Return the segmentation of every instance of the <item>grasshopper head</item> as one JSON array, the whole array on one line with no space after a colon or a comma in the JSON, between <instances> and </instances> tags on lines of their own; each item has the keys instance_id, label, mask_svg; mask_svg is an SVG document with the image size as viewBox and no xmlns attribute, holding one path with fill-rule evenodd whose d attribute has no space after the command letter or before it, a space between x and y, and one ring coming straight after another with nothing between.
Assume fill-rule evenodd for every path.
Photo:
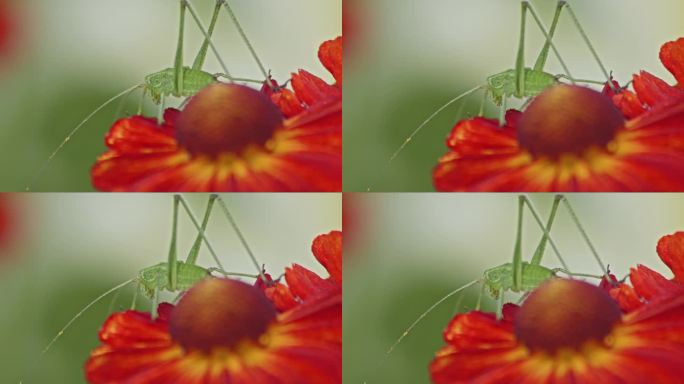
<instances>
[{"instance_id":1,"label":"grasshopper head","mask_svg":"<svg viewBox=\"0 0 684 384\"><path fill-rule=\"evenodd\" d=\"M145 91L148 92L152 100L158 105L161 101L161 96L173 93L175 89L174 78L174 68L168 68L145 77Z\"/></svg>"},{"instance_id":2,"label":"grasshopper head","mask_svg":"<svg viewBox=\"0 0 684 384\"><path fill-rule=\"evenodd\" d=\"M501 293L501 289L510 289L510 281L512 277L512 267L511 263L507 263L500 266L488 269L484 273L484 284L488 289L492 298L497 299Z\"/></svg>"},{"instance_id":3,"label":"grasshopper head","mask_svg":"<svg viewBox=\"0 0 684 384\"><path fill-rule=\"evenodd\" d=\"M167 274L168 274L167 263L163 262L153 266L142 269L138 275L137 281L144 296L152 298L157 288L161 290L163 284L166 280Z\"/></svg>"},{"instance_id":4,"label":"grasshopper head","mask_svg":"<svg viewBox=\"0 0 684 384\"><path fill-rule=\"evenodd\" d=\"M515 90L515 70L506 70L506 71L487 77L487 91L490 97L495 104L501 106L503 98L513 94Z\"/></svg>"}]
</instances>

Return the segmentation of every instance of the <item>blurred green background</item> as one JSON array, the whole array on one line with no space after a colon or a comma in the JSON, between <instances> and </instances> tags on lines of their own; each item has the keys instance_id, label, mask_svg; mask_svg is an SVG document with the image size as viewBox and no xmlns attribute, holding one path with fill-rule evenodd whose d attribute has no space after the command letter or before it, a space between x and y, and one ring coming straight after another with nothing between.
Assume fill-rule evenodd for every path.
<instances>
[{"instance_id":1,"label":"blurred green background","mask_svg":"<svg viewBox=\"0 0 684 384\"><path fill-rule=\"evenodd\" d=\"M346 87L344 97L344 191L433 191L431 172L439 157L446 153L445 138L459 117L477 115L482 94L471 95L463 105L454 104L423 129L390 166L388 162L391 155L423 120L453 97L484 82L487 76L513 68L518 45L521 1L505 0L433 0L421 1L399 0L346 0L345 24L349 25L345 57ZM677 0L644 1L640 0L568 0L607 67L622 84L631 79L632 74L645 69L671 82L673 77L660 65L658 54L660 46L667 41L684 36L684 2ZM555 42L574 77L602 80L602 75L567 14L562 16ZM545 38L528 16L527 63L533 63ZM556 4L556 0L532 0L542 18L549 26ZM556 59L550 54L547 72L563 73ZM488 101L486 115L497 116L497 108Z\"/></svg>"},{"instance_id":2,"label":"blurred green background","mask_svg":"<svg viewBox=\"0 0 684 384\"><path fill-rule=\"evenodd\" d=\"M171 231L172 194L17 194L0 196L9 199L13 212L12 226L15 230L8 244L0 244L0 368L0 383L17 383L22 373L25 384L62 383L84 383L82 367L92 349L98 344L97 332L109 313L112 296L98 303L73 325L45 356L40 356L41 351L67 321L92 300L110 288L135 276L139 270L167 259ZM324 276L328 274L317 262L310 251L312 241L317 235L341 228L341 197L335 194L236 194L222 196L230 207L242 231L258 259L274 277L282 273L285 267L296 262ZM222 212L215 210L206 233L227 271L257 273ZM196 234L191 222L181 211L179 226L179 257L185 258ZM113 306L114 311L126 310L131 304L134 286L125 288ZM207 200L207 194L185 195L196 214L201 217ZM204 246L198 264L207 267L214 266L211 257ZM148 302L140 296L139 303L146 309ZM166 299L173 299L174 295L165 295Z\"/></svg>"},{"instance_id":3,"label":"blurred green background","mask_svg":"<svg viewBox=\"0 0 684 384\"><path fill-rule=\"evenodd\" d=\"M11 3L11 11L18 29L12 34L16 48L10 55L0 58L0 139L0 191L23 191L50 154L79 122L107 99L136 84L141 83L146 75L172 66L177 38L179 3L174 0L58 0L0 0ZM317 50L322 42L341 34L341 0L289 0L285 2L261 1L231 1L232 5L248 35L273 77L282 83L288 79L290 73L302 68L331 81L331 77L318 61ZM89 171L97 156L105 151L103 136L115 120L117 106L116 102L93 118L53 161L31 189L41 191L91 191ZM261 75L224 10L214 40L228 67L235 76L259 79ZM202 34L187 15L186 64L190 65L202 41ZM206 26L209 21L214 2L210 0L193 0ZM124 108L124 115L136 112L139 93L135 93ZM213 73L221 71L217 61L209 52L206 70ZM145 110L147 115L156 116L156 107L148 103Z\"/></svg>"},{"instance_id":4,"label":"blurred green background","mask_svg":"<svg viewBox=\"0 0 684 384\"><path fill-rule=\"evenodd\" d=\"M343 327L344 343L344 383L355 384L407 383L416 384L429 382L428 365L435 353L443 344L441 333L454 313L457 297L453 297L427 316L385 361L385 352L418 316L444 295L466 283L481 277L484 270L511 261L515 239L517 207L517 196L513 194L376 194L345 195L345 223L352 222L353 226L345 226ZM603 260L618 278L624 277L632 266L641 263L669 277L673 275L657 256L655 249L659 237L684 229L684 194L573 194L568 197ZM600 274L600 270L567 213L561 208L551 234L572 271ZM529 260L542 234L527 211L524 226L523 259ZM550 194L536 194L530 198L543 217L548 214L553 198ZM471 286L461 305L461 311L474 308L479 289ZM559 265L548 246L543 265L551 267ZM496 305L487 298L484 308L493 310ZM350 233L360 233L350 243ZM515 295L507 294L507 299L516 301Z\"/></svg>"}]
</instances>

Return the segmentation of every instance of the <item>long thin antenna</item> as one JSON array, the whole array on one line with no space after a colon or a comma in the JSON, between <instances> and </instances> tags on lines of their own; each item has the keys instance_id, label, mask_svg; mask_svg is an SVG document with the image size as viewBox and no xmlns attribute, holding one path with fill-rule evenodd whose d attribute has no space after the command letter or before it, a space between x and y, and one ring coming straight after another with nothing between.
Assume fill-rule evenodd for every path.
<instances>
[{"instance_id":1,"label":"long thin antenna","mask_svg":"<svg viewBox=\"0 0 684 384\"><path fill-rule=\"evenodd\" d=\"M71 131L63 141L52 153L44 163L28 185L26 186L25 191L29 191L35 182L42 174L53 159L71 139L78 130L89 121L92 117L117 99L129 93L142 86L140 83L120 93L106 101L91 113L79 124Z\"/></svg>"},{"instance_id":2,"label":"long thin antenna","mask_svg":"<svg viewBox=\"0 0 684 384\"><path fill-rule=\"evenodd\" d=\"M255 256L238 226L233 216L230 212L226 204L220 196L215 195L220 206L225 215L229 221L232 227L236 233L243 246L246 250L255 267L256 267L259 272L259 276L265 284L267 281L261 266L262 264L258 262Z\"/></svg>"},{"instance_id":3,"label":"long thin antenna","mask_svg":"<svg viewBox=\"0 0 684 384\"><path fill-rule=\"evenodd\" d=\"M44 349L41 353L41 356L48 352L48 351L52 346L64 333L82 314L95 304L110 294L123 287L135 281L135 279L130 279L120 284L102 294L88 304L71 319L58 333Z\"/></svg>"},{"instance_id":4,"label":"long thin antenna","mask_svg":"<svg viewBox=\"0 0 684 384\"><path fill-rule=\"evenodd\" d=\"M474 280L452 291L433 304L416 319L391 346L386 352L385 357L382 361L378 366L378 368L384 364L387 360L389 356L393 351L403 340L418 324L421 321L433 310L442 303L447 300L454 295L471 286L481 281L479 280ZM364 384L367 384L367 380L364 380Z\"/></svg>"},{"instance_id":5,"label":"long thin antenna","mask_svg":"<svg viewBox=\"0 0 684 384\"><path fill-rule=\"evenodd\" d=\"M457 96L449 101L438 109L433 113L417 127L398 149L393 153L388 162L391 163L420 130L432 120L440 113L449 106L457 101L470 94L484 87L483 85L479 85Z\"/></svg>"}]
</instances>

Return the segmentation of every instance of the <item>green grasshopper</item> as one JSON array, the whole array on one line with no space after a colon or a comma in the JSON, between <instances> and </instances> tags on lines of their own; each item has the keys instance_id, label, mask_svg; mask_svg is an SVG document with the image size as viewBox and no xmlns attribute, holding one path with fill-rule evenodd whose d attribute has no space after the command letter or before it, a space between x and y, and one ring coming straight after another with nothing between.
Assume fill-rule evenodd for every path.
<instances>
[{"instance_id":1,"label":"green grasshopper","mask_svg":"<svg viewBox=\"0 0 684 384\"><path fill-rule=\"evenodd\" d=\"M173 67L164 69L146 76L143 83L135 85L114 96L99 106L79 123L50 155L33 178L32 182L25 189L29 191L33 182L37 180L54 158L80 129L93 117L107 106L121 98L126 99L134 90L143 89L138 107L138 114L142 114L142 107L144 96L148 93L153 103L159 105L157 116L158 121L162 121L166 97L188 98L194 95L207 86L218 81L222 77L227 79L231 82L247 82L271 85L268 73L227 0L215 0L216 2L208 30L203 24L190 0L179 0L180 6L180 13L179 34ZM238 32L245 43L264 77L264 81L242 78L237 78L232 76L212 40L213 33L217 24L219 15L223 8L227 11ZM183 62L185 26L186 15L188 11L204 36L204 40L197 54L191 67L185 66ZM203 70L206 56L209 48L211 48L224 73L212 74Z\"/></svg>"},{"instance_id":2,"label":"green grasshopper","mask_svg":"<svg viewBox=\"0 0 684 384\"><path fill-rule=\"evenodd\" d=\"M595 247L589 238L576 213L566 198L562 195L556 195L547 221L543 223L540 215L529 199L522 194L518 199L518 206L517 229L512 261L489 269L484 271L482 278L474 280L452 291L434 303L415 320L390 347L385 354L385 361L393 351L426 316L441 304L453 296L476 284L481 284L481 288L476 305L476 310L480 309L482 296L486 290L493 299L498 300L497 313L497 318L501 318L506 292L521 293L523 299L532 291L548 279L564 274L572 278L576 277L605 278L613 284L614 280L608 277L609 271L599 256ZM559 208L562 203L598 264L603 274L597 275L570 272L567 264L561 255L556 244L550 235L550 231ZM522 233L524 210L526 206L543 233L530 261L522 261ZM543 266L541 262L548 243L563 267L553 268Z\"/></svg>"},{"instance_id":3,"label":"green grasshopper","mask_svg":"<svg viewBox=\"0 0 684 384\"><path fill-rule=\"evenodd\" d=\"M156 317L156 310L159 303L159 296L161 292L167 292L181 294L206 277L216 274L227 276L235 276L253 278L259 278L268 285L271 281L266 278L261 265L257 260L224 200L218 194L211 194L209 198L201 223L200 223L184 198L180 195L175 195L173 201L173 217L171 241L167 261L140 270L137 276L122 283L105 292L89 303L72 318L57 334L43 350L39 356L43 357L59 339L69 327L94 305L111 294L132 283L138 286L130 309L135 309L136 305L138 292L152 301L152 318ZM257 274L226 272L205 233L207 228L211 213L217 202L221 210L235 232L257 270ZM198 233L185 261L178 260L177 253L177 235L179 206L183 208ZM217 267L205 268L196 264L200 249L204 242Z\"/></svg>"},{"instance_id":4,"label":"green grasshopper","mask_svg":"<svg viewBox=\"0 0 684 384\"><path fill-rule=\"evenodd\" d=\"M529 1L521 1L520 35L517 54L514 68L487 77L485 84L477 86L455 97L439 108L420 124L391 156L389 162L393 161L404 148L425 126L450 105L479 90L485 90L480 109L479 116L483 115L484 102L487 98L500 107L499 120L500 125L504 124L507 102L509 98L526 99L536 96L549 87L559 83L561 79L567 79L573 84L580 83L603 84L607 83L612 89L614 86L611 80L611 76L604 66L570 5L564 0L558 0L557 5L550 29L546 28L532 5ZM577 79L572 76L566 64L560 55L556 46L553 41L561 13L566 8L575 26L600 68L607 82ZM545 37L545 42L532 68L525 66L524 54L525 49L526 20L528 11L532 15L535 22ZM554 53L565 73L556 75L544 71L550 48Z\"/></svg>"}]
</instances>

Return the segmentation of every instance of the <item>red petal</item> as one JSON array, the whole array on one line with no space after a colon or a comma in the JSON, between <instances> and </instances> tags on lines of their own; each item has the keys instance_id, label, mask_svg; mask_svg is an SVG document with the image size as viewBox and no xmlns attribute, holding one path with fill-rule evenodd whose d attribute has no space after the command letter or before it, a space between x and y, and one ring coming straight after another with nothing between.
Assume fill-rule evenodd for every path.
<instances>
[{"instance_id":1,"label":"red petal","mask_svg":"<svg viewBox=\"0 0 684 384\"><path fill-rule=\"evenodd\" d=\"M301 113L305 110L301 102L293 91L286 89L282 89L276 92L271 95L272 102L277 105L281 110L284 116L289 118L290 117L295 116Z\"/></svg>"},{"instance_id":2,"label":"red petal","mask_svg":"<svg viewBox=\"0 0 684 384\"><path fill-rule=\"evenodd\" d=\"M678 40L665 43L661 48L660 53L660 58L665 67L672 73L678 82L680 87L684 87L684 38L679 38Z\"/></svg>"},{"instance_id":3,"label":"red petal","mask_svg":"<svg viewBox=\"0 0 684 384\"><path fill-rule=\"evenodd\" d=\"M433 171L433 179L436 189L440 191L458 191L483 189L481 185L486 184L500 175L512 175L505 180L520 180L512 174L520 169L525 163L525 156L519 147L517 142L515 128L510 125L499 127L498 121L491 119L477 118L460 121L455 126L447 139L447 146L452 150L442 157ZM513 119L515 114L508 113L509 119Z\"/></svg>"},{"instance_id":4,"label":"red petal","mask_svg":"<svg viewBox=\"0 0 684 384\"><path fill-rule=\"evenodd\" d=\"M430 366L431 376L434 382L440 384L466 382L473 380L486 373L498 369L504 363L515 365L516 363L511 361L512 354L518 346L512 331L512 324L509 320L497 321L494 315L475 311L465 314L457 315L450 323L444 333L444 337L448 344L439 351Z\"/></svg>"},{"instance_id":5,"label":"red petal","mask_svg":"<svg viewBox=\"0 0 684 384\"><path fill-rule=\"evenodd\" d=\"M334 77L338 86L342 87L343 65L343 37L339 35L336 39L327 41L320 46L318 54L319 58L322 63Z\"/></svg>"},{"instance_id":6,"label":"red petal","mask_svg":"<svg viewBox=\"0 0 684 384\"><path fill-rule=\"evenodd\" d=\"M342 231L331 231L329 234L321 235L315 238L312 247L312 251L317 260L324 266L330 275L331 280L341 285L342 283Z\"/></svg>"},{"instance_id":7,"label":"red petal","mask_svg":"<svg viewBox=\"0 0 684 384\"><path fill-rule=\"evenodd\" d=\"M607 292L611 292L609 291L618 285L619 285L618 281L615 275L611 273L608 273L608 278L605 276L602 277L600 282L599 287Z\"/></svg>"},{"instance_id":8,"label":"red petal","mask_svg":"<svg viewBox=\"0 0 684 384\"><path fill-rule=\"evenodd\" d=\"M638 97L633 91L625 90L620 93L613 96L612 99L614 104L622 111L623 115L629 119L637 117L646 112L646 110L643 105L641 101Z\"/></svg>"},{"instance_id":9,"label":"red petal","mask_svg":"<svg viewBox=\"0 0 684 384\"><path fill-rule=\"evenodd\" d=\"M291 267L286 268L285 276L290 289L294 295L304 300L336 287L336 284L322 278L313 272L297 264L295 264Z\"/></svg>"},{"instance_id":10,"label":"red petal","mask_svg":"<svg viewBox=\"0 0 684 384\"><path fill-rule=\"evenodd\" d=\"M304 70L300 70L297 74L292 74L292 86L298 98L308 105L312 106L318 103L328 102L331 100L341 100L342 96L342 91L338 88L328 84L324 81L316 76Z\"/></svg>"},{"instance_id":11,"label":"red petal","mask_svg":"<svg viewBox=\"0 0 684 384\"><path fill-rule=\"evenodd\" d=\"M634 288L626 284L620 284L618 287L611 289L609 293L613 299L617 302L623 312L628 313L642 306L643 303Z\"/></svg>"},{"instance_id":12,"label":"red petal","mask_svg":"<svg viewBox=\"0 0 684 384\"><path fill-rule=\"evenodd\" d=\"M121 119L114 124L106 136L105 142L108 147L116 151L123 153L139 153L139 148L143 147L150 151L170 151L177 150L178 146L171 127L167 125L159 126L155 119L147 118L140 116L134 116L129 118Z\"/></svg>"},{"instance_id":13,"label":"red petal","mask_svg":"<svg viewBox=\"0 0 684 384\"><path fill-rule=\"evenodd\" d=\"M651 74L645 71L641 71L639 75L633 75L633 86L640 100L652 107L660 104L664 105L679 101L681 101L684 97L684 91L675 87L671 86L662 80Z\"/></svg>"},{"instance_id":14,"label":"red petal","mask_svg":"<svg viewBox=\"0 0 684 384\"><path fill-rule=\"evenodd\" d=\"M135 184L147 178L151 175L157 174L163 172L170 176L175 176L167 171L187 161L187 154L182 151L177 151L143 154L119 154L113 151L109 151L101 156L91 170L91 177L93 185L96 189L103 191L133 191L141 189L135 187ZM168 188L157 191L183 191L180 189L176 189Z\"/></svg>"},{"instance_id":15,"label":"red petal","mask_svg":"<svg viewBox=\"0 0 684 384\"><path fill-rule=\"evenodd\" d=\"M156 320L152 320L150 314L134 311L113 314L105 323L100 333L100 339L104 344L92 352L90 358L86 363L85 369L88 382L94 384L109 384L126 379L150 369L165 365L175 361L181 357L181 350L171 340L168 330L167 319L171 308L167 303L159 307L159 316Z\"/></svg>"},{"instance_id":16,"label":"red petal","mask_svg":"<svg viewBox=\"0 0 684 384\"><path fill-rule=\"evenodd\" d=\"M280 283L274 283L274 285L270 287L265 288L265 294L274 304L278 310L282 312L290 309L298 305L298 303L292 294L292 293L288 287Z\"/></svg>"},{"instance_id":17,"label":"red petal","mask_svg":"<svg viewBox=\"0 0 684 384\"><path fill-rule=\"evenodd\" d=\"M638 265L637 268L631 268L630 279L637 293L642 297L648 300L654 299L660 296L666 296L682 287L678 284L667 279L660 274L642 265Z\"/></svg>"},{"instance_id":18,"label":"red petal","mask_svg":"<svg viewBox=\"0 0 684 384\"><path fill-rule=\"evenodd\" d=\"M478 382L487 384L504 383L521 383L527 375L520 369L520 365L525 363L523 359L511 362L507 361L513 348L497 348L468 351L452 351L448 345L438 352L436 358L431 362L429 369L432 381L437 384L461 384ZM499 375L504 375L504 377L497 377L492 380L482 378L489 373Z\"/></svg>"},{"instance_id":19,"label":"red petal","mask_svg":"<svg viewBox=\"0 0 684 384\"><path fill-rule=\"evenodd\" d=\"M674 273L674 280L678 281L680 284L684 284L684 232L677 232L673 234L665 236L660 239L657 246L657 253L663 261Z\"/></svg>"},{"instance_id":20,"label":"red petal","mask_svg":"<svg viewBox=\"0 0 684 384\"><path fill-rule=\"evenodd\" d=\"M515 344L515 338L512 331L512 318L498 321L493 314L475 311L455 316L448 325L443 334L445 341L449 344L456 347L466 349L482 349L510 347Z\"/></svg>"}]
</instances>

